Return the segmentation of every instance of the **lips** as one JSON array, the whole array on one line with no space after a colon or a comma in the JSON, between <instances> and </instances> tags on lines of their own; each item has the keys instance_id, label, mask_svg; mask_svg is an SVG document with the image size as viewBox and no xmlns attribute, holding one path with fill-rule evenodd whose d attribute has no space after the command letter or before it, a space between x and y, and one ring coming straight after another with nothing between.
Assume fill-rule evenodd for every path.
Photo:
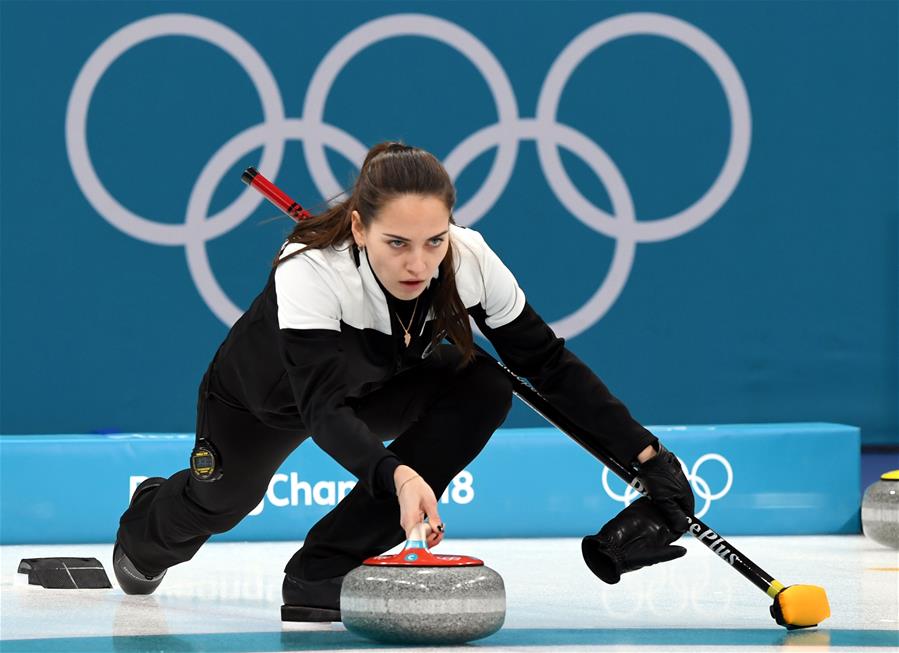
<instances>
[{"instance_id":1,"label":"lips","mask_svg":"<svg viewBox=\"0 0 899 653\"><path fill-rule=\"evenodd\" d=\"M416 285L424 282L422 281L424 280L413 280L409 281L401 281L402 284L409 285Z\"/></svg>"}]
</instances>

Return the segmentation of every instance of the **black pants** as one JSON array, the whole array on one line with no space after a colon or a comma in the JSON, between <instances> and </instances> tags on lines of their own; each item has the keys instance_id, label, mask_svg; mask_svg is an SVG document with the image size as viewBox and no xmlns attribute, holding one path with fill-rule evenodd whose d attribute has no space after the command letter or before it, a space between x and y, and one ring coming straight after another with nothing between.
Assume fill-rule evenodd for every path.
<instances>
[{"instance_id":1,"label":"black pants","mask_svg":"<svg viewBox=\"0 0 899 653\"><path fill-rule=\"evenodd\" d=\"M197 482L186 469L176 473L156 490L142 494L122 516L117 540L134 565L152 576L171 566L190 559L211 535L232 529L262 500L272 476L288 455L308 437L308 433L274 429L248 413L201 394L198 412L205 411L207 432L220 454L226 471L221 479L210 483ZM420 366L399 374L376 391L354 401L355 412L382 440L396 439L388 446L429 483L438 499L455 475L473 460L505 418L511 406L511 384L495 362L481 357L457 372L458 356L454 348L443 344ZM396 498L375 499L359 485L309 531L303 546L286 565L285 573L311 581L343 575L369 556L380 554L405 540L399 524L399 508Z\"/></svg>"}]
</instances>

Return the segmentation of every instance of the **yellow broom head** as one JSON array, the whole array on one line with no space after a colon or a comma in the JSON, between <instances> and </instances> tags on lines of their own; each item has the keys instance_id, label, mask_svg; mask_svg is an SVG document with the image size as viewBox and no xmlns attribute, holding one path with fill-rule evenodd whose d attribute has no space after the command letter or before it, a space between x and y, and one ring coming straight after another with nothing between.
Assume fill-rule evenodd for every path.
<instances>
[{"instance_id":1,"label":"yellow broom head","mask_svg":"<svg viewBox=\"0 0 899 653\"><path fill-rule=\"evenodd\" d=\"M829 603L825 591L822 587L811 585L791 585L780 591L775 597L770 611L777 623L790 629L812 627L817 625L831 615Z\"/></svg>"}]
</instances>

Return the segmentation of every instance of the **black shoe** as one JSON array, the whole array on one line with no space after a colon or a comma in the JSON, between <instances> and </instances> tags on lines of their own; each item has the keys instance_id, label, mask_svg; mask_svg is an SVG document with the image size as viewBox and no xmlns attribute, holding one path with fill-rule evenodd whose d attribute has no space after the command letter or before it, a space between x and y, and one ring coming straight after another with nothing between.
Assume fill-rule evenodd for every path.
<instances>
[{"instance_id":1,"label":"black shoe","mask_svg":"<svg viewBox=\"0 0 899 653\"><path fill-rule=\"evenodd\" d=\"M135 595L144 595L151 594L158 586L165 575L166 569L154 576L149 575L139 570L128 557L117 540L114 546L112 567L118 583L121 588L126 594ZM133 494L129 507L133 505L138 496L152 489L159 487L166 479L159 477L153 477L145 480L138 485Z\"/></svg>"},{"instance_id":2,"label":"black shoe","mask_svg":"<svg viewBox=\"0 0 899 653\"><path fill-rule=\"evenodd\" d=\"M314 581L309 581L286 574L282 586L282 595L284 602L281 609L281 615L282 621L302 622L341 622L340 603L340 592L344 576Z\"/></svg>"},{"instance_id":3,"label":"black shoe","mask_svg":"<svg viewBox=\"0 0 899 653\"><path fill-rule=\"evenodd\" d=\"M131 595L147 595L152 593L158 586L166 574L166 570L155 576L148 575L138 570L126 555L117 542L114 547L113 556L113 568L118 584L125 593Z\"/></svg>"}]
</instances>

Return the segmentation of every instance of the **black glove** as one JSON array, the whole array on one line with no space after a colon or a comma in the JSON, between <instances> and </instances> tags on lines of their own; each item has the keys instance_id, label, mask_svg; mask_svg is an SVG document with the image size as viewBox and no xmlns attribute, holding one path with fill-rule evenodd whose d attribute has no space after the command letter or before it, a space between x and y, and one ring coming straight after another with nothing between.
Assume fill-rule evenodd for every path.
<instances>
[{"instance_id":1,"label":"black glove","mask_svg":"<svg viewBox=\"0 0 899 653\"><path fill-rule=\"evenodd\" d=\"M645 497L641 497L608 522L596 535L584 537L582 541L582 555L587 565L594 574L606 583L614 584L619 581L622 573L635 570L646 566L679 558L687 552L682 546L668 546L680 536L672 532L661 512L654 503Z\"/></svg>"},{"instance_id":2,"label":"black glove","mask_svg":"<svg viewBox=\"0 0 899 653\"><path fill-rule=\"evenodd\" d=\"M689 525L687 517L694 515L695 501L691 487L676 456L660 444L657 455L644 463L638 465L637 475L656 507L660 510L673 533L678 537L686 531Z\"/></svg>"}]
</instances>

